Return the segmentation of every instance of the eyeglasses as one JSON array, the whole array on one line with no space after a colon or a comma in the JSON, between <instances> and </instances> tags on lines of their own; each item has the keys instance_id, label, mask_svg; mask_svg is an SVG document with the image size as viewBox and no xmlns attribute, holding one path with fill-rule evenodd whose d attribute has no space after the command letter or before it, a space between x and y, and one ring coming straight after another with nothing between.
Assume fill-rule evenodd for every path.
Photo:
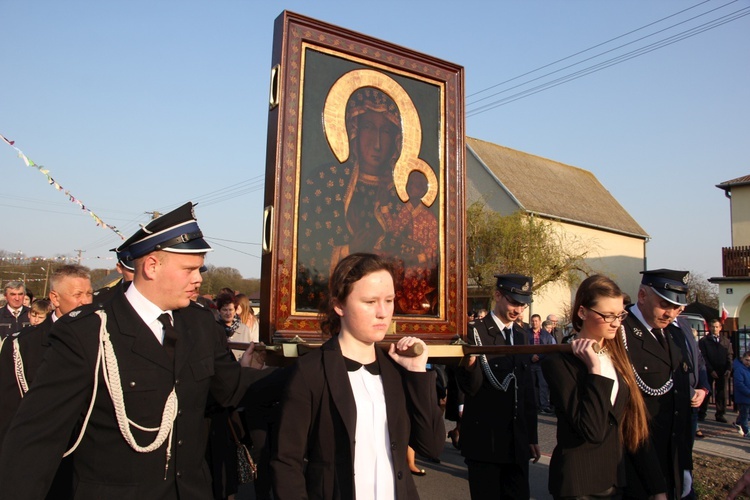
<instances>
[{"instance_id":1,"label":"eyeglasses","mask_svg":"<svg viewBox=\"0 0 750 500\"><path fill-rule=\"evenodd\" d=\"M613 314L604 314L597 311L591 308L586 308L595 313L601 317L606 323L613 323L618 320L621 322L628 316L628 312L624 311L617 315Z\"/></svg>"}]
</instances>

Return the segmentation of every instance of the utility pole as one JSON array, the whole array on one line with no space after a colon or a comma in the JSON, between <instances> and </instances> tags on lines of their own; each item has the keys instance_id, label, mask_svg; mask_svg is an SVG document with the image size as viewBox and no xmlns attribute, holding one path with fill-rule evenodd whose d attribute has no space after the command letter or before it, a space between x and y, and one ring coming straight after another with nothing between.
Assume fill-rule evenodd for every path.
<instances>
[{"instance_id":1,"label":"utility pole","mask_svg":"<svg viewBox=\"0 0 750 500\"><path fill-rule=\"evenodd\" d=\"M82 255L83 252L85 252L85 250L77 249L78 250L73 250L78 253L77 262L78 265L81 265Z\"/></svg>"},{"instance_id":2,"label":"utility pole","mask_svg":"<svg viewBox=\"0 0 750 500\"><path fill-rule=\"evenodd\" d=\"M43 295L45 298L47 295L47 290L49 281L50 267L51 267L48 261L45 261L46 266L46 270L44 267L41 269L46 271L45 283Z\"/></svg>"}]
</instances>

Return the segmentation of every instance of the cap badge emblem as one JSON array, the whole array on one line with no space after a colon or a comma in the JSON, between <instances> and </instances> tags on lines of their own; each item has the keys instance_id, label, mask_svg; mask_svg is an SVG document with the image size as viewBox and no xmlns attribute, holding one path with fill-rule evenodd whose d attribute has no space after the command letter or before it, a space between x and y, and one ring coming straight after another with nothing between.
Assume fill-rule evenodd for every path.
<instances>
[{"instance_id":1,"label":"cap badge emblem","mask_svg":"<svg viewBox=\"0 0 750 500\"><path fill-rule=\"evenodd\" d=\"M688 274L686 274L683 278L682 280L685 285L689 284L688 283Z\"/></svg>"}]
</instances>

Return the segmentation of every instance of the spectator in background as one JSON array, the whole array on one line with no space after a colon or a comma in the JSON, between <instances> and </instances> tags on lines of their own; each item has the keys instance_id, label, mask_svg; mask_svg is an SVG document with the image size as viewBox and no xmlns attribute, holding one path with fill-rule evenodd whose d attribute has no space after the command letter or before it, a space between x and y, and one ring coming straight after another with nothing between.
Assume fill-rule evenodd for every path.
<instances>
[{"instance_id":1,"label":"spectator in background","mask_svg":"<svg viewBox=\"0 0 750 500\"><path fill-rule=\"evenodd\" d=\"M715 418L717 422L727 423L725 416L727 387L732 365L732 347L728 338L721 336L722 325L719 319L715 318L709 321L709 329L710 333L699 341L699 347L706 365L706 370L709 377L709 382L713 387L713 393L716 407ZM705 420L709 400L705 398L699 412L699 420Z\"/></svg>"},{"instance_id":2,"label":"spectator in background","mask_svg":"<svg viewBox=\"0 0 750 500\"><path fill-rule=\"evenodd\" d=\"M222 294L216 298L216 305L220 316L219 323L224 327L228 342L237 342L250 343L250 329L243 323L240 320L236 313L236 299L234 295ZM232 351L237 359L241 359L244 349L233 349Z\"/></svg>"},{"instance_id":3,"label":"spectator in background","mask_svg":"<svg viewBox=\"0 0 750 500\"><path fill-rule=\"evenodd\" d=\"M710 387L703 358L689 321L685 318L678 315L673 323L680 330L673 332L673 340L682 352L684 361L683 369L687 369L690 387L690 426L684 440L691 455L696 437L703 437L702 433L698 428L698 412L700 407L710 391ZM683 485L683 498L696 499L692 486L692 468L683 470L684 483L688 484L687 476L690 476L689 489Z\"/></svg>"},{"instance_id":4,"label":"spectator in background","mask_svg":"<svg viewBox=\"0 0 750 500\"><path fill-rule=\"evenodd\" d=\"M239 294L235 296L236 302L236 313L242 323L246 325L250 332L250 342L259 342L259 325L248 297L244 294Z\"/></svg>"},{"instance_id":5,"label":"spectator in background","mask_svg":"<svg viewBox=\"0 0 750 500\"><path fill-rule=\"evenodd\" d=\"M26 307L30 307L34 300L34 293L27 289L26 294L24 298L23 305Z\"/></svg>"},{"instance_id":6,"label":"spectator in background","mask_svg":"<svg viewBox=\"0 0 750 500\"><path fill-rule=\"evenodd\" d=\"M31 305L29 313L29 321L31 326L35 326L43 322L47 317L51 311L50 308L50 301L46 299L36 299Z\"/></svg>"},{"instance_id":7,"label":"spectator in background","mask_svg":"<svg viewBox=\"0 0 750 500\"><path fill-rule=\"evenodd\" d=\"M19 331L24 327L29 325L29 321L28 314L29 308L22 305L26 295L25 283L19 281L10 281L5 283L4 292L4 296L8 304L0 310L0 338L4 338L11 334Z\"/></svg>"},{"instance_id":8,"label":"spectator in background","mask_svg":"<svg viewBox=\"0 0 750 500\"><path fill-rule=\"evenodd\" d=\"M549 388L541 369L541 362L544 356L540 354L533 354L531 357L531 372L538 408L541 413L548 414L554 413L550 405L549 394ZM528 338L527 343L530 345L544 345L555 344L555 340L549 332L542 328L541 318L539 314L533 314L530 319L530 329L527 335Z\"/></svg>"},{"instance_id":9,"label":"spectator in background","mask_svg":"<svg viewBox=\"0 0 750 500\"><path fill-rule=\"evenodd\" d=\"M733 368L734 374L733 378L734 386L734 400L739 412L735 425L744 437L750 437L748 429L748 418L750 415L750 351L746 351L743 355L741 359L735 359L733 363Z\"/></svg>"},{"instance_id":10,"label":"spectator in background","mask_svg":"<svg viewBox=\"0 0 750 500\"><path fill-rule=\"evenodd\" d=\"M480 319L484 318L487 314L487 310L485 309L478 309L475 315L475 319Z\"/></svg>"},{"instance_id":11,"label":"spectator in background","mask_svg":"<svg viewBox=\"0 0 750 500\"><path fill-rule=\"evenodd\" d=\"M554 338L557 344L563 343L564 333L562 329L558 325L558 318L556 314L549 314L546 319L547 323L551 324L551 329L549 332Z\"/></svg>"}]
</instances>

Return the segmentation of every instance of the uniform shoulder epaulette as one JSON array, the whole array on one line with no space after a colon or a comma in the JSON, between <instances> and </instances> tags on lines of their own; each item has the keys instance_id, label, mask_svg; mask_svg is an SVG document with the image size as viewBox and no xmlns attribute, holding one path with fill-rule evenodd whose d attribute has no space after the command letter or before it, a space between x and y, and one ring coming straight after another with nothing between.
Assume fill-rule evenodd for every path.
<instances>
[{"instance_id":1,"label":"uniform shoulder epaulette","mask_svg":"<svg viewBox=\"0 0 750 500\"><path fill-rule=\"evenodd\" d=\"M80 319L94 313L96 311L104 308L104 304L102 303L95 302L91 304L85 305L79 307L67 314L57 320L65 323L69 323Z\"/></svg>"},{"instance_id":2,"label":"uniform shoulder epaulette","mask_svg":"<svg viewBox=\"0 0 750 500\"><path fill-rule=\"evenodd\" d=\"M206 307L202 304L196 301L192 301L191 299L191 306L200 308L201 309L206 309Z\"/></svg>"}]
</instances>

